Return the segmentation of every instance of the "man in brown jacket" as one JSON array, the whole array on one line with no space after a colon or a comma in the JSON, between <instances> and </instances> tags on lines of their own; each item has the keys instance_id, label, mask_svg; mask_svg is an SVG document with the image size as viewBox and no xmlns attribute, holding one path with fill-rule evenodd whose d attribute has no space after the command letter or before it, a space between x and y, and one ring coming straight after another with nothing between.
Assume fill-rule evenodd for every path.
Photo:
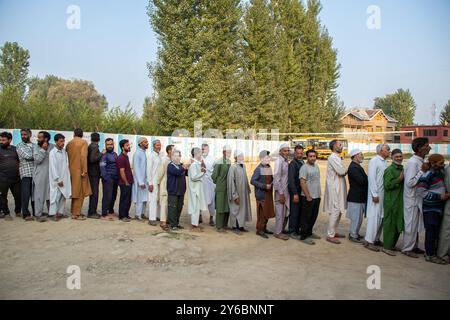
<instances>
[{"instance_id":1,"label":"man in brown jacket","mask_svg":"<svg viewBox=\"0 0 450 320\"><path fill-rule=\"evenodd\" d=\"M85 216L81 215L81 209L83 205L84 198L92 194L88 176L87 156L88 150L88 145L86 141L82 139L83 135L83 131L79 128L74 130L74 138L67 144L66 149L69 161L69 169L71 177L72 196L71 209L72 219L81 220L86 220Z\"/></svg>"}]
</instances>

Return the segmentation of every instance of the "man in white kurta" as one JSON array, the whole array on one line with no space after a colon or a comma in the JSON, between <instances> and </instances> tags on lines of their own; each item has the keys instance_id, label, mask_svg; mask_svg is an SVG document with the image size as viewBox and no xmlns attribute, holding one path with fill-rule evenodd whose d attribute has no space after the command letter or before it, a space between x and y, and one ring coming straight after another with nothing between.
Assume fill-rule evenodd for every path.
<instances>
[{"instance_id":1,"label":"man in white kurta","mask_svg":"<svg viewBox=\"0 0 450 320\"><path fill-rule=\"evenodd\" d=\"M192 149L191 154L193 158L190 166L188 170L188 213L191 217L191 223L193 231L200 231L203 229L199 225L199 218L201 214L201 211L207 211L207 205L203 188L203 180L206 170L202 165L201 158L201 149L196 147Z\"/></svg>"},{"instance_id":2,"label":"man in white kurta","mask_svg":"<svg viewBox=\"0 0 450 320\"><path fill-rule=\"evenodd\" d=\"M384 172L387 167L387 163L386 159L389 157L390 149L388 145L384 144L379 144L376 148L377 155L369 161L368 170L368 193L367 208L366 212L367 216L367 223L365 239L366 242L365 247L373 251L379 251L379 246L382 246L380 239L383 223L384 211L383 207L384 199Z\"/></svg>"},{"instance_id":3,"label":"man in white kurta","mask_svg":"<svg viewBox=\"0 0 450 320\"><path fill-rule=\"evenodd\" d=\"M428 138L420 137L413 140L412 147L414 154L406 163L404 167L404 191L403 195L404 207L404 219L405 225L404 232L402 253L413 258L419 257L417 255L425 252L418 248L418 234L424 231L422 211L422 198L416 194L416 186L419 180L424 173L421 169L425 157L429 152L431 148L429 147Z\"/></svg>"},{"instance_id":4,"label":"man in white kurta","mask_svg":"<svg viewBox=\"0 0 450 320\"><path fill-rule=\"evenodd\" d=\"M50 134L44 130L38 133L38 143L33 146L34 171L33 176L33 197L36 217L38 222L43 222L47 220L42 216L45 207L49 208L50 193L49 178L49 152L53 149L54 145L50 143Z\"/></svg>"},{"instance_id":5,"label":"man in white kurta","mask_svg":"<svg viewBox=\"0 0 450 320\"><path fill-rule=\"evenodd\" d=\"M213 156L210 154L209 145L207 144L202 144L202 158L206 171L203 180L203 185L205 196L206 201L208 206L208 210L210 214L210 225L214 227L215 205L215 185L211 177L213 172L215 160Z\"/></svg>"},{"instance_id":6,"label":"man in white kurta","mask_svg":"<svg viewBox=\"0 0 450 320\"><path fill-rule=\"evenodd\" d=\"M149 224L156 227L156 221L160 216L159 191L157 180L157 174L160 167L162 163L161 150L161 144L160 140L154 140L152 144L152 150L149 156L147 163L147 175L149 195L148 203L149 211Z\"/></svg>"},{"instance_id":7,"label":"man in white kurta","mask_svg":"<svg viewBox=\"0 0 450 320\"><path fill-rule=\"evenodd\" d=\"M64 212L65 201L71 197L71 184L68 160L67 154L64 148L65 140L64 136L60 134L55 134L55 148L52 149L49 154L49 171L50 193L50 203L49 216L57 221L61 218Z\"/></svg>"},{"instance_id":8,"label":"man in white kurta","mask_svg":"<svg viewBox=\"0 0 450 320\"><path fill-rule=\"evenodd\" d=\"M149 195L148 189L147 170L147 158L146 151L148 148L148 140L144 137L140 137L138 141L138 146L137 150L133 156L133 170L134 182L132 188L132 202L134 202L136 210L135 217L136 220L142 220L142 216L145 215L145 211Z\"/></svg>"},{"instance_id":9,"label":"man in white kurta","mask_svg":"<svg viewBox=\"0 0 450 320\"><path fill-rule=\"evenodd\" d=\"M229 220L234 232L239 235L243 232L249 232L245 227L245 222L251 221L252 215L250 197L250 192L251 192L245 165L244 162L244 154L239 150L235 150L235 163L230 166L227 177L227 190L230 213Z\"/></svg>"},{"instance_id":10,"label":"man in white kurta","mask_svg":"<svg viewBox=\"0 0 450 320\"><path fill-rule=\"evenodd\" d=\"M343 238L344 236L336 232L338 226L342 215L347 208L347 189L345 177L347 173L347 168L344 166L340 155L343 149L343 146L341 142L336 140L332 140L329 145L332 152L328 158L324 199L324 210L329 216L329 221L326 240L335 244L340 244L339 238Z\"/></svg>"}]
</instances>

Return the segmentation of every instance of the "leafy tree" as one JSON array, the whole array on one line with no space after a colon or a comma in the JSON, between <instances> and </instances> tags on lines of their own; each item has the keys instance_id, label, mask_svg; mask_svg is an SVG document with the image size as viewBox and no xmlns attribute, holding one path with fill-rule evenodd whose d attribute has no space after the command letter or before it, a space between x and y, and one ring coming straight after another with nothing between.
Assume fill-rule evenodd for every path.
<instances>
[{"instance_id":1,"label":"leafy tree","mask_svg":"<svg viewBox=\"0 0 450 320\"><path fill-rule=\"evenodd\" d=\"M115 107L108 111L105 115L103 123L102 131L107 132L116 133L135 134L140 133L139 122L138 118L129 103L123 111L120 107Z\"/></svg>"},{"instance_id":2,"label":"leafy tree","mask_svg":"<svg viewBox=\"0 0 450 320\"><path fill-rule=\"evenodd\" d=\"M244 20L245 26L243 35L244 39L244 58L245 70L244 74L247 93L245 97L246 99L246 114L241 121L247 127L268 129L275 128L277 124L276 81L276 63L273 55L276 50L276 43L274 21L272 16L272 12L267 0L253 0L246 6Z\"/></svg>"},{"instance_id":3,"label":"leafy tree","mask_svg":"<svg viewBox=\"0 0 450 320\"><path fill-rule=\"evenodd\" d=\"M398 121L397 128L398 129L403 126L412 124L414 117L416 109L416 104L409 90L399 89L394 93L385 95L384 97L379 97L375 98L374 103L374 108L378 109L382 109L386 114L394 118Z\"/></svg>"},{"instance_id":4,"label":"leafy tree","mask_svg":"<svg viewBox=\"0 0 450 320\"><path fill-rule=\"evenodd\" d=\"M450 100L448 100L446 105L443 108L443 109L440 114L440 121L442 125L446 125L450 124Z\"/></svg>"},{"instance_id":5,"label":"leafy tree","mask_svg":"<svg viewBox=\"0 0 450 320\"><path fill-rule=\"evenodd\" d=\"M23 102L25 94L29 63L30 56L28 51L19 46L17 42L6 42L0 49L0 108L2 111L0 114L0 127L16 127L19 123L20 118L24 115Z\"/></svg>"}]
</instances>

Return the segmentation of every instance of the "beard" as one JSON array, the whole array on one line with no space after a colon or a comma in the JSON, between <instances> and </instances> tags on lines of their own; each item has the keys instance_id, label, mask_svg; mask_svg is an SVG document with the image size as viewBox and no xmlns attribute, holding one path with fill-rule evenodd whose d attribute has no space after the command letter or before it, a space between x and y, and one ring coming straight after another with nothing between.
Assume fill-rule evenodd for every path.
<instances>
[{"instance_id":1,"label":"beard","mask_svg":"<svg viewBox=\"0 0 450 320\"><path fill-rule=\"evenodd\" d=\"M5 149L9 147L9 144L0 144L0 147L3 149Z\"/></svg>"},{"instance_id":2,"label":"beard","mask_svg":"<svg viewBox=\"0 0 450 320\"><path fill-rule=\"evenodd\" d=\"M44 142L44 140L40 141L37 142L38 146L42 147L42 146Z\"/></svg>"}]
</instances>

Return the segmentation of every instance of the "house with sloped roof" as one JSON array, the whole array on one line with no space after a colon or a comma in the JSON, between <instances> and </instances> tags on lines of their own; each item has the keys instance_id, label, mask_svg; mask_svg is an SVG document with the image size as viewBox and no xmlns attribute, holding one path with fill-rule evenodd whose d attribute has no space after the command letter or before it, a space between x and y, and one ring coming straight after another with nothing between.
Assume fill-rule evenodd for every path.
<instances>
[{"instance_id":1,"label":"house with sloped roof","mask_svg":"<svg viewBox=\"0 0 450 320\"><path fill-rule=\"evenodd\" d=\"M347 111L341 118L343 135L350 141L359 142L384 143L392 143L396 140L393 133L388 133L394 131L398 121L386 114L380 109L359 108L355 108Z\"/></svg>"}]
</instances>

